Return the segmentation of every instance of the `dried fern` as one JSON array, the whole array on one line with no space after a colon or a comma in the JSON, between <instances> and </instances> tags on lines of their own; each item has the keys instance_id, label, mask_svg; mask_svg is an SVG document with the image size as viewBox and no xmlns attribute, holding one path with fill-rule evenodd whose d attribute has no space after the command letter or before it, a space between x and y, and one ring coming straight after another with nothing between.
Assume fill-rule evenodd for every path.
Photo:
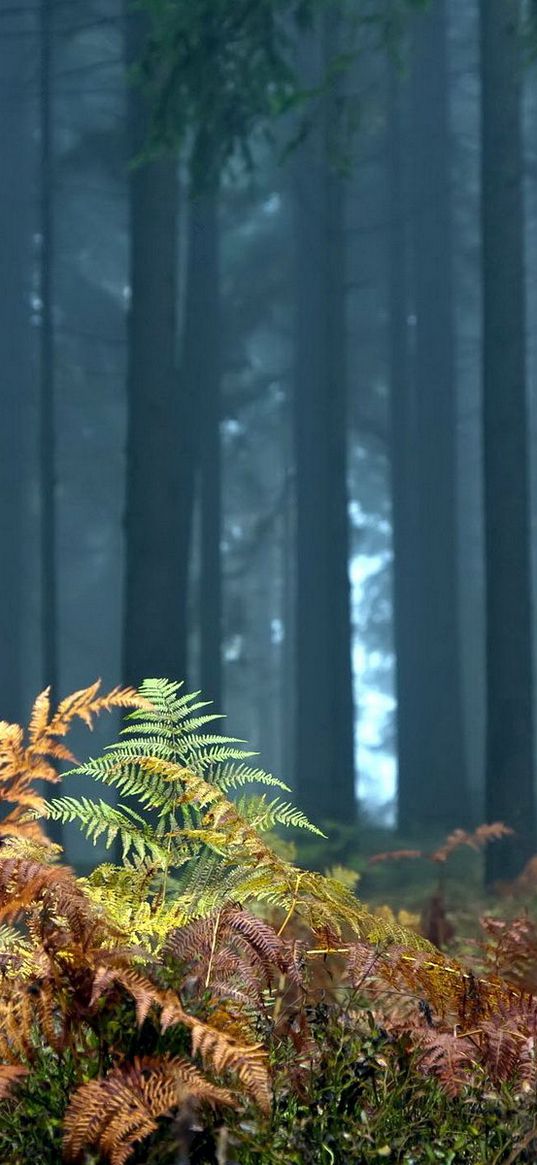
<instances>
[{"instance_id":1,"label":"dried fern","mask_svg":"<svg viewBox=\"0 0 537 1165\"><path fill-rule=\"evenodd\" d=\"M183 1106L205 1102L210 1104L233 1105L233 1096L229 1091L211 1084L187 1061L178 1058L144 1057L112 1069L105 1078L83 1084L73 1096L65 1117L64 1153L67 1160L77 1160L87 1146L94 1146L108 1157L112 1165L124 1165L136 1143L150 1135L157 1127L157 1119Z\"/></svg>"},{"instance_id":2,"label":"dried fern","mask_svg":"<svg viewBox=\"0 0 537 1165\"><path fill-rule=\"evenodd\" d=\"M61 779L56 766L59 761L75 762L73 755L63 742L75 718L81 719L91 730L96 715L105 710L146 706L146 700L130 688L115 688L107 694L99 695L100 680L87 688L78 691L61 701L56 710L51 709L49 688L42 692L34 703L26 736L22 726L0 721L0 800L8 809L0 822L0 837L19 836L38 843L44 843L48 840L35 817L44 810L46 804L36 782L56 783Z\"/></svg>"}]
</instances>

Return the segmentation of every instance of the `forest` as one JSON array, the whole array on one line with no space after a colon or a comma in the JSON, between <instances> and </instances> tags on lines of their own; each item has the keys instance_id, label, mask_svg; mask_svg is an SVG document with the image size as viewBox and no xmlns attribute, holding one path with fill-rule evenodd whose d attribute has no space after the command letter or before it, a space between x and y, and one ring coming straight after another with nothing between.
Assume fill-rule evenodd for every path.
<instances>
[{"instance_id":1,"label":"forest","mask_svg":"<svg viewBox=\"0 0 537 1165\"><path fill-rule=\"evenodd\" d=\"M506 1165L537 1162L537 0L0 0L0 1165L371 1165L383 1158L406 1165Z\"/></svg>"},{"instance_id":2,"label":"forest","mask_svg":"<svg viewBox=\"0 0 537 1165\"><path fill-rule=\"evenodd\" d=\"M4 718L21 722L40 687L63 694L100 675L108 685L162 675L201 689L272 770L286 776L303 808L318 820L349 823L361 813L408 833L502 820L518 829L520 862L537 850L534 762L532 497L533 298L537 288L532 140L535 93L531 7L514 4L434 3L351 0L339 6L261 2L148 3L146 13L108 1L1 2L3 178L0 191L2 408L0 504L2 539L0 704Z\"/></svg>"}]
</instances>

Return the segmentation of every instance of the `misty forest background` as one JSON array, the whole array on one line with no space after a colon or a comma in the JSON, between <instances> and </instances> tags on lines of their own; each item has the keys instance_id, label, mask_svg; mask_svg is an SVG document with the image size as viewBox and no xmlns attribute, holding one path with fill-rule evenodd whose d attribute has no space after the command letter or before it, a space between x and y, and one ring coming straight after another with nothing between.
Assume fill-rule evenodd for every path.
<instances>
[{"instance_id":1,"label":"misty forest background","mask_svg":"<svg viewBox=\"0 0 537 1165\"><path fill-rule=\"evenodd\" d=\"M537 439L537 68L533 61L535 4L512 0L151 0L137 6L111 0L0 0L0 715L24 723L33 696L48 683L58 697L101 676L106 687L155 675L184 680L226 712L228 731L251 742L266 767L290 782L294 799L315 821L339 823L341 837L380 822L406 839L499 819L517 829L516 843L488 847L488 878L513 876L537 849L535 726ZM69 860L84 861L84 842L65 830ZM90 743L93 753L116 731L108 722Z\"/></svg>"}]
</instances>

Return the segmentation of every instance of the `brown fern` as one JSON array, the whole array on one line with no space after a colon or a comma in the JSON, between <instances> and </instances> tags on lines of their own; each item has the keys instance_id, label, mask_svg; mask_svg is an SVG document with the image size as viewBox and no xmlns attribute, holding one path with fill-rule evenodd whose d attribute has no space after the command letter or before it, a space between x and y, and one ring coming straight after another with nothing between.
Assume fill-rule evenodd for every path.
<instances>
[{"instance_id":1,"label":"brown fern","mask_svg":"<svg viewBox=\"0 0 537 1165\"><path fill-rule=\"evenodd\" d=\"M62 700L55 711L51 710L50 689L46 689L37 698L32 709L26 741L23 729L20 725L0 721L0 802L10 807L0 822L0 837L17 836L36 841L47 840L42 826L30 815L29 810L41 811L45 802L35 783L42 781L56 783L61 779L56 767L59 761L75 762L74 756L63 742L75 718L81 719L91 730L95 718L101 711L130 707L148 707L148 702L131 688L115 688L107 694L99 695L100 681L96 681L93 685L76 692Z\"/></svg>"},{"instance_id":2,"label":"brown fern","mask_svg":"<svg viewBox=\"0 0 537 1165\"><path fill-rule=\"evenodd\" d=\"M401 948L374 952L365 944L355 944L349 953L348 968L352 985L379 1006L382 1025L395 1035L407 1034L417 1055L417 1062L425 1073L435 1075L449 1094L455 1095L478 1067L496 1088L507 1082L523 1082L534 1088L537 1079L534 1046L537 1035L537 998L498 975L481 975L439 953L434 959L423 953L414 954Z\"/></svg>"},{"instance_id":3,"label":"brown fern","mask_svg":"<svg viewBox=\"0 0 537 1165\"><path fill-rule=\"evenodd\" d=\"M158 1118L187 1105L199 1105L202 1101L214 1105L232 1105L234 1101L231 1093L210 1083L189 1063L181 1058L163 1057L143 1057L113 1068L104 1079L92 1081L81 1086L71 1099L64 1122L64 1154L67 1161L77 1161L87 1147L94 1146L110 1159L111 1165L125 1165L136 1143L156 1131Z\"/></svg>"},{"instance_id":4,"label":"brown fern","mask_svg":"<svg viewBox=\"0 0 537 1165\"><path fill-rule=\"evenodd\" d=\"M402 849L382 852L369 856L369 864L376 864L389 860L423 859L436 863L444 864L456 850L463 846L467 846L475 850L480 850L487 844L513 834L513 830L502 823L494 823L480 825L472 833L462 829L453 830L441 845L431 852L419 849Z\"/></svg>"},{"instance_id":5,"label":"brown fern","mask_svg":"<svg viewBox=\"0 0 537 1165\"><path fill-rule=\"evenodd\" d=\"M271 1095L266 1053L260 1044L239 1040L227 1031L188 1013L183 1006L178 993L170 989L163 989L147 975L132 967L112 967L98 969L94 979L90 1003L92 1007L104 996L119 986L134 999L138 1023L142 1023L153 1007L160 1010L160 1025L163 1032L175 1025L185 1026L191 1033L193 1055L199 1054L205 1066L219 1073L230 1071L237 1077L245 1090L261 1108L268 1110Z\"/></svg>"},{"instance_id":6,"label":"brown fern","mask_svg":"<svg viewBox=\"0 0 537 1165\"><path fill-rule=\"evenodd\" d=\"M452 1031L420 1030L412 1029L413 1047L417 1053L416 1062L419 1069L425 1075L435 1077L449 1096L456 1097L470 1081L471 1075L476 1070L478 1061L475 1044L467 1037Z\"/></svg>"},{"instance_id":7,"label":"brown fern","mask_svg":"<svg viewBox=\"0 0 537 1165\"><path fill-rule=\"evenodd\" d=\"M416 1007L420 1000L425 1000L432 1011L443 1023L464 1025L467 1029L495 1015L500 1008L510 1009L522 1000L523 994L498 976L478 976L470 969L438 952L433 956L425 952L411 952L404 948L391 948L374 952L368 944L358 943L349 948L348 970L351 983L357 988L371 991L376 998L389 996L404 998Z\"/></svg>"},{"instance_id":8,"label":"brown fern","mask_svg":"<svg viewBox=\"0 0 537 1165\"><path fill-rule=\"evenodd\" d=\"M162 956L189 963L189 974L195 977L206 988L219 976L231 979L241 975L245 981L270 986L276 972L288 976L297 986L302 982L296 947L278 935L272 927L250 912L231 903L211 915L170 932Z\"/></svg>"},{"instance_id":9,"label":"brown fern","mask_svg":"<svg viewBox=\"0 0 537 1165\"><path fill-rule=\"evenodd\" d=\"M448 836L441 846L428 856L435 862L445 862L460 846L466 846L477 851L481 850L488 844L514 834L513 829L502 823L494 823L490 824L483 824L476 828L472 833L458 828Z\"/></svg>"},{"instance_id":10,"label":"brown fern","mask_svg":"<svg viewBox=\"0 0 537 1165\"><path fill-rule=\"evenodd\" d=\"M537 991L537 923L526 913L507 921L488 916L481 918L481 925L487 939L482 946L485 967L525 991L532 992Z\"/></svg>"},{"instance_id":11,"label":"brown fern","mask_svg":"<svg viewBox=\"0 0 537 1165\"><path fill-rule=\"evenodd\" d=\"M515 1022L506 1022L499 1018L495 1022L489 1021L481 1024L479 1032L475 1038L478 1044L480 1061L495 1085L499 1086L505 1082L526 1082L535 1087L535 1061L533 1051L534 1037L526 1031L520 1030Z\"/></svg>"}]
</instances>

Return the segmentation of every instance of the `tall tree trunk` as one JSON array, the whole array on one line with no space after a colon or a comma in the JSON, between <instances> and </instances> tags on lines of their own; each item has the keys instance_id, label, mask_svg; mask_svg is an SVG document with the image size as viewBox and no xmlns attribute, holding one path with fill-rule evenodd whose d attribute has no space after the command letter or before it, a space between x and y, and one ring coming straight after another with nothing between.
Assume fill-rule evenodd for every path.
<instances>
[{"instance_id":1,"label":"tall tree trunk","mask_svg":"<svg viewBox=\"0 0 537 1165\"><path fill-rule=\"evenodd\" d=\"M333 92L322 97L322 115L296 159L296 352L294 414L294 434L296 467L297 549L295 632L296 654L296 726L295 749L296 795L299 805L316 820L338 819L352 823L355 809L347 477L346 422L347 417L344 216L345 207L344 182L331 165L337 148L338 94ZM319 71L335 52L337 33L332 12L332 28L325 22L322 32L324 58Z\"/></svg>"},{"instance_id":2,"label":"tall tree trunk","mask_svg":"<svg viewBox=\"0 0 537 1165\"><path fill-rule=\"evenodd\" d=\"M221 376L219 227L217 184L211 188L192 192L189 208L187 272L183 345L183 378L195 417L193 424L199 445L196 451L200 506L200 576L199 599L200 683L204 696L212 700L218 709L223 708L222 659L221 482L220 394ZM198 159L195 166L198 172L207 172ZM205 150L202 143L197 149Z\"/></svg>"},{"instance_id":3,"label":"tall tree trunk","mask_svg":"<svg viewBox=\"0 0 537 1165\"><path fill-rule=\"evenodd\" d=\"M393 595L397 712L397 742L399 822L402 829L407 827L405 804L421 767L420 748L422 727L419 704L417 641L415 631L415 620L419 613L416 604L420 569L417 551L417 494L415 468L416 427L415 396L411 375L409 335L408 213L405 159L408 143L406 89L402 85L396 67L392 62L388 78L387 163L389 362L390 404L390 451L393 545ZM409 805L408 814L415 808Z\"/></svg>"},{"instance_id":4,"label":"tall tree trunk","mask_svg":"<svg viewBox=\"0 0 537 1165\"><path fill-rule=\"evenodd\" d=\"M42 665L44 685L50 686L53 698L58 696L57 616L58 612L56 559L56 420L53 297L53 225L53 123L52 86L53 13L52 0L41 0L40 19L40 240L39 293L41 304L40 335L40 435L39 442L41 521L41 599Z\"/></svg>"},{"instance_id":5,"label":"tall tree trunk","mask_svg":"<svg viewBox=\"0 0 537 1165\"><path fill-rule=\"evenodd\" d=\"M129 179L131 250L131 298L128 325L128 368L127 379L128 421L125 529L126 555L123 674L126 682L138 684L145 675L184 679L187 670L186 627L188 566L192 501L190 478L191 455L176 366L178 184L176 163L171 157L134 164ZM141 92L133 86L129 94L130 159L138 159L147 142L149 112ZM129 65L140 59L147 30L146 17L126 3L126 54Z\"/></svg>"},{"instance_id":6,"label":"tall tree trunk","mask_svg":"<svg viewBox=\"0 0 537 1165\"><path fill-rule=\"evenodd\" d=\"M39 443L41 594L41 662L44 687L49 687L53 703L59 696L57 554L56 485L56 392L54 326L54 282L53 275L54 241L54 121L52 80L53 76L54 13L53 0L41 0L40 11L40 193L39 202L40 224L39 290L40 306L40 358ZM60 822L49 822L48 834L55 843L62 844L64 840L64 828Z\"/></svg>"},{"instance_id":7,"label":"tall tree trunk","mask_svg":"<svg viewBox=\"0 0 537 1165\"><path fill-rule=\"evenodd\" d=\"M2 161L0 176L0 269L2 276L0 291L0 405L2 420L0 428L0 665L0 718L22 723L24 715L24 680L21 647L24 612L22 606L22 541L27 474L25 439L26 402L30 399L32 380L32 334L30 324L30 309L32 274L32 236L35 226L32 210L32 189L35 182L32 136L34 112L28 101L29 66L28 35L32 28L31 18L22 12L16 23L0 41L0 150Z\"/></svg>"},{"instance_id":8,"label":"tall tree trunk","mask_svg":"<svg viewBox=\"0 0 537 1165\"><path fill-rule=\"evenodd\" d=\"M412 748L412 768L402 762L399 780L399 822L402 829L436 825L446 828L469 823L470 801L466 777L463 721L457 559L457 507L456 484L457 434L452 257L452 229L446 9L445 0L433 0L430 10L415 21L410 91L410 122L412 130L410 217L411 274L415 337L412 359L415 400L414 501L416 506L413 553L415 557L412 631L415 675L406 677L415 694L413 731L417 738Z\"/></svg>"},{"instance_id":9,"label":"tall tree trunk","mask_svg":"<svg viewBox=\"0 0 537 1165\"><path fill-rule=\"evenodd\" d=\"M486 807L488 820L502 820L517 830L516 840L488 848L487 881L514 876L537 848L534 766L532 632L528 458L528 423L525 338L524 224L522 182L520 5L517 0L481 0L482 140L483 381L484 471L487 635L486 640L487 690Z\"/></svg>"}]
</instances>

